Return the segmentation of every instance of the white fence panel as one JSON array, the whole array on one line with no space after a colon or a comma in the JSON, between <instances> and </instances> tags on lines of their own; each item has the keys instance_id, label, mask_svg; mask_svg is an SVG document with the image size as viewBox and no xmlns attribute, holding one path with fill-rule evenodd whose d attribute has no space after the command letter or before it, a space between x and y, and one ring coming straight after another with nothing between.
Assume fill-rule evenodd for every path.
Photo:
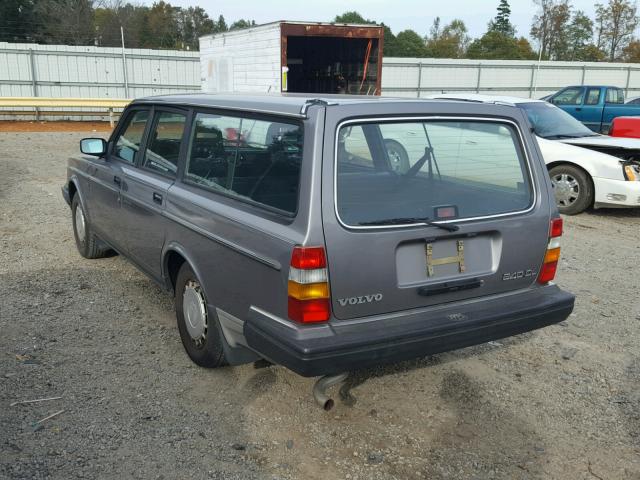
<instances>
[{"instance_id":1,"label":"white fence panel","mask_svg":"<svg viewBox=\"0 0 640 480\"><path fill-rule=\"evenodd\" d=\"M489 94L510 95L529 98L537 98L554 92L568 85L593 84L614 85L625 89L628 96L640 95L640 66L634 64L579 62L554 62L514 61L453 59L397 58L385 56L382 71L382 95L409 97L422 97L437 93L460 92L473 92Z\"/></svg>"},{"instance_id":2,"label":"white fence panel","mask_svg":"<svg viewBox=\"0 0 640 480\"><path fill-rule=\"evenodd\" d=\"M16 96L111 98L134 98L143 96L201 91L199 52L153 50L147 49L125 49L123 58L122 49L101 47L27 44L0 42L0 96ZM71 117L75 119L88 119L97 117ZM25 109L31 115L33 110Z\"/></svg>"}]
</instances>

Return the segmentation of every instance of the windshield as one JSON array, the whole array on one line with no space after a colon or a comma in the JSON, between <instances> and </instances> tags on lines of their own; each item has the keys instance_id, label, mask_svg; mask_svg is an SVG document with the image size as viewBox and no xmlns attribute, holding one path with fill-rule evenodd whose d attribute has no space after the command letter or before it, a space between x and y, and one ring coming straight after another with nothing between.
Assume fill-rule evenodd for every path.
<instances>
[{"instance_id":1,"label":"windshield","mask_svg":"<svg viewBox=\"0 0 640 480\"><path fill-rule=\"evenodd\" d=\"M497 121L453 120L421 121L364 122L341 127L338 133L337 156L337 213L344 224L358 226L415 224L494 215L525 210L531 205L532 192L521 143L515 127L511 124Z\"/></svg>"},{"instance_id":2,"label":"windshield","mask_svg":"<svg viewBox=\"0 0 640 480\"><path fill-rule=\"evenodd\" d=\"M597 135L569 114L554 105L542 102L532 102L530 103L521 103L517 106L525 111L537 135L543 138L550 139L575 138L591 136Z\"/></svg>"}]
</instances>

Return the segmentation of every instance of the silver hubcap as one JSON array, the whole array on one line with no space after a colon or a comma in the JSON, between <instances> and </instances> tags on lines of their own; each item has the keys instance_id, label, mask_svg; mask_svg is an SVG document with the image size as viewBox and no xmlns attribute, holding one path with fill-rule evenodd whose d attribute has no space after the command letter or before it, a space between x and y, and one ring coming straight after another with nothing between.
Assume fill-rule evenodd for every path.
<instances>
[{"instance_id":1,"label":"silver hubcap","mask_svg":"<svg viewBox=\"0 0 640 480\"><path fill-rule=\"evenodd\" d=\"M402 158L401 154L394 149L392 148L387 148L387 151L389 159L390 160L393 171L399 171L401 167L402 163Z\"/></svg>"},{"instance_id":2,"label":"silver hubcap","mask_svg":"<svg viewBox=\"0 0 640 480\"><path fill-rule=\"evenodd\" d=\"M552 184L554 191L556 202L559 206L570 206L580 197L580 186L575 178L568 174L562 173L563 174L558 174L552 177Z\"/></svg>"},{"instance_id":3,"label":"silver hubcap","mask_svg":"<svg viewBox=\"0 0 640 480\"><path fill-rule=\"evenodd\" d=\"M202 344L206 337L208 323L207 322L207 311L204 297L201 286L196 281L190 280L185 287L183 295L183 313L188 333L192 339L198 346Z\"/></svg>"},{"instance_id":4,"label":"silver hubcap","mask_svg":"<svg viewBox=\"0 0 640 480\"><path fill-rule=\"evenodd\" d=\"M75 212L75 220L76 232L79 240L83 243L85 242L86 232L85 220L82 208L78 205Z\"/></svg>"}]
</instances>

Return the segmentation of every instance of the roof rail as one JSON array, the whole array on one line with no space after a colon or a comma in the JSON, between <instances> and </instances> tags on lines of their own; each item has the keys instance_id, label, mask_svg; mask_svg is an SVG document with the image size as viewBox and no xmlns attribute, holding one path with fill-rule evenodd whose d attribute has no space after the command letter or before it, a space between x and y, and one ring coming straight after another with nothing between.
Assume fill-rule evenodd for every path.
<instances>
[{"instance_id":1,"label":"roof rail","mask_svg":"<svg viewBox=\"0 0 640 480\"><path fill-rule=\"evenodd\" d=\"M493 99L484 100L472 98L452 97L440 96L435 99L440 100L448 100L465 102L487 104L491 104L505 106L515 107L517 105L511 102L500 100L491 100Z\"/></svg>"},{"instance_id":2,"label":"roof rail","mask_svg":"<svg viewBox=\"0 0 640 480\"><path fill-rule=\"evenodd\" d=\"M316 105L321 105L326 106L335 105L339 104L336 102L332 102L319 98L313 98L315 99L310 99L308 100L302 105L300 113L302 115L306 115L307 112L310 107Z\"/></svg>"}]
</instances>

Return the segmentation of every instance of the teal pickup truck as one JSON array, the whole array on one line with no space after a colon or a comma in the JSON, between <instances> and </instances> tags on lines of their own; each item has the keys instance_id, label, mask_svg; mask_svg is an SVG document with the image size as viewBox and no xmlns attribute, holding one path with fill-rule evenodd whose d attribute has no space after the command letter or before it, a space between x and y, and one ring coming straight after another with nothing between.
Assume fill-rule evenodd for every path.
<instances>
[{"instance_id":1,"label":"teal pickup truck","mask_svg":"<svg viewBox=\"0 0 640 480\"><path fill-rule=\"evenodd\" d=\"M612 86L604 86L584 85L582 86L569 86L544 99L570 114L595 132L608 134L613 118L624 116L640 116L640 105L632 104L625 104L624 89Z\"/></svg>"}]
</instances>

